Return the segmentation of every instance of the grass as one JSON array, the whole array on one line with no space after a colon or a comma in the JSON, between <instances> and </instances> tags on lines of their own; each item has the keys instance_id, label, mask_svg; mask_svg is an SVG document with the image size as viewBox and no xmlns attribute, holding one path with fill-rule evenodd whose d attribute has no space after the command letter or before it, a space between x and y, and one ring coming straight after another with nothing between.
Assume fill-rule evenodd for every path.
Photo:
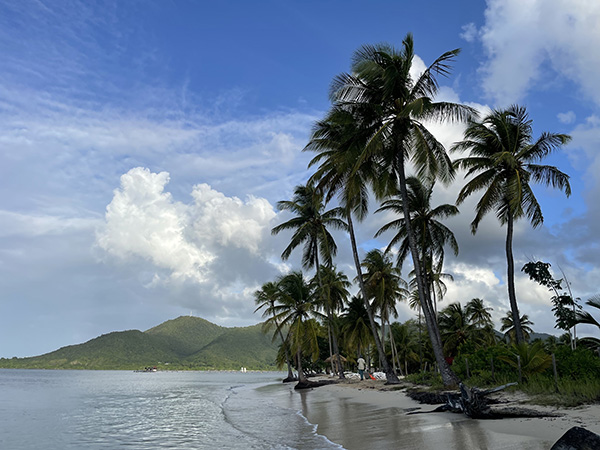
<instances>
[{"instance_id":1,"label":"grass","mask_svg":"<svg viewBox=\"0 0 600 450\"><path fill-rule=\"evenodd\" d=\"M593 403L600 401L600 379L591 378L575 380L567 378L559 380L556 386L553 379L546 377L536 377L529 380L521 386L520 390L532 397L532 403L549 406L573 407Z\"/></svg>"},{"instance_id":2,"label":"grass","mask_svg":"<svg viewBox=\"0 0 600 450\"><path fill-rule=\"evenodd\" d=\"M527 403L544 406L565 407L573 407L600 402L600 378L592 378L574 379L567 377L563 378L555 385L553 377L538 375L525 380L521 384L507 388L505 392L522 392L531 398ZM491 374L483 373L464 380L465 384L470 387L476 387L484 389L503 385L516 381L514 376L499 374L492 378ZM437 373L428 372L412 374L407 377L406 381L418 385L428 386L430 390L440 392L448 389L443 385L441 378Z\"/></svg>"}]
</instances>

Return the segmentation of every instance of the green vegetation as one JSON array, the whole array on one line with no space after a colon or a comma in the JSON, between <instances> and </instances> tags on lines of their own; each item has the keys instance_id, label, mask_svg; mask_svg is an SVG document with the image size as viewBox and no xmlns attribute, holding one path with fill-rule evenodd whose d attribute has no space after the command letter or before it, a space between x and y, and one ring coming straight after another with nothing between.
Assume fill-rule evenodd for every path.
<instances>
[{"instance_id":1,"label":"green vegetation","mask_svg":"<svg viewBox=\"0 0 600 450\"><path fill-rule=\"evenodd\" d=\"M159 325L144 332L133 330L109 333L82 344L64 347L51 353L29 358L0 358L0 368L65 369L117 370L121 369L134 370L150 366L156 366L162 370L238 370L242 366L252 370L272 370L276 368L277 346L261 332L261 324L243 328L224 328L200 318L182 316Z\"/></svg>"},{"instance_id":2,"label":"green vegetation","mask_svg":"<svg viewBox=\"0 0 600 450\"><path fill-rule=\"evenodd\" d=\"M308 167L315 168L306 185L297 186L291 201L279 201L278 206L297 215L272 229L273 233L293 231L281 258L287 259L294 248L304 243L303 269L315 269L310 285L320 287L305 296L295 296L295 304L286 298L281 279L264 284L255 297L268 323L278 330L273 336L279 343L279 364L285 360L300 371L323 368L324 354L341 353L352 367L359 353L365 356L369 365L385 372L388 384L398 383L398 375L406 375L409 380L455 386L460 380L486 387L519 380L524 389L552 386L552 392L564 392L581 402L597 398L600 358L584 348L578 349L575 335L529 344L537 336L527 315L519 312L515 287L513 237L515 222L524 218L535 228L543 224L542 208L531 188L535 183L570 194L569 175L542 162L570 141L569 135L545 132L535 139L532 122L524 106L516 105L492 111L480 120L477 111L466 105L437 101L438 78L449 75L459 49L446 51L417 76L414 72L414 42L409 32L398 49L386 44L364 45L353 54L350 71L334 77L330 91L331 107L322 120L317 121L305 150L316 153ZM444 272L444 256L448 247L458 257L459 245L452 230L442 222L460 213L455 204L432 205L436 183L450 184L460 170L464 176L456 202L458 206L474 194L481 194L470 229L474 235L484 217L493 212L506 229L506 276L508 313L500 323L503 334L495 330L489 305L481 297L455 303L438 312L436 304L446 293L445 281L453 281L452 274ZM589 312L578 310L567 281L565 294L560 282L550 275L547 263L533 264L524 272L556 294L552 297L557 328L567 331L577 323L600 324ZM360 295L342 295L333 303L326 292L320 273L340 273L333 262L338 247L329 231L331 227L348 231ZM368 217L369 199L379 203L377 212L385 212L389 221L375 235L376 239L394 232L384 252L369 245L361 259L354 226ZM463 154L452 162L443 144L426 128L433 122L467 122L463 139L451 148ZM418 313L418 319L393 324L397 302L406 300ZM410 254L413 266L406 283L401 277L402 266ZM592 299L586 304L600 310L600 300ZM599 340L589 339L581 344L598 347ZM573 380L581 381L586 388L579 390ZM336 207L326 211L335 196ZM288 322L285 334L282 329L284 319ZM321 345L328 339L329 351Z\"/></svg>"}]
</instances>

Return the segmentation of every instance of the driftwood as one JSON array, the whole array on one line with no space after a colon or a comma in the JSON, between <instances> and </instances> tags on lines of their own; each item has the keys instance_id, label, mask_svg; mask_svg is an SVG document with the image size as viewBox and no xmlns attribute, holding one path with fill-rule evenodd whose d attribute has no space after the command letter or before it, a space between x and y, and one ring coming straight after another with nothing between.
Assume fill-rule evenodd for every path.
<instances>
[{"instance_id":1,"label":"driftwood","mask_svg":"<svg viewBox=\"0 0 600 450\"><path fill-rule=\"evenodd\" d=\"M314 388L322 386L332 384L334 384L338 381L334 380L325 380L315 381L306 380L302 381L298 381L298 382L294 388L295 390L308 389Z\"/></svg>"},{"instance_id":2,"label":"driftwood","mask_svg":"<svg viewBox=\"0 0 600 450\"><path fill-rule=\"evenodd\" d=\"M556 416L556 414L548 413L544 413L530 409L510 407L506 408L492 408L490 406L498 402L489 398L489 395L500 391L518 383L510 383L495 388L483 390L478 388L468 388L461 383L459 386L459 392L448 392L444 394L420 393L410 393L411 398L423 403L436 404L442 405L431 411L412 411L407 414L417 414L439 412L444 412L463 413L470 418L479 419L497 419L511 417L541 417Z\"/></svg>"}]
</instances>

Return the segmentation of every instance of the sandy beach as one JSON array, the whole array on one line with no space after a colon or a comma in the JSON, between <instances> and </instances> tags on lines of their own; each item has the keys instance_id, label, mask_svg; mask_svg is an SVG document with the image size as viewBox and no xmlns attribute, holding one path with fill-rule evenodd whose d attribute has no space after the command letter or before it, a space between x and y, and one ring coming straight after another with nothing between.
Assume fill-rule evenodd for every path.
<instances>
[{"instance_id":1,"label":"sandy beach","mask_svg":"<svg viewBox=\"0 0 600 450\"><path fill-rule=\"evenodd\" d=\"M395 387L385 386L383 381L369 381L347 380L342 382L300 392L302 399L302 411L309 422L316 425L318 433L349 450L370 448L387 449L447 449L466 450L473 449L502 450L506 449L547 450L571 427L578 426L600 434L600 405L592 405L574 408L559 409L522 403L527 399L519 394L498 393L507 404L558 414L558 417L487 420L472 420L463 415L444 412L425 414L406 414L412 411L431 411L437 406L421 404L413 400Z\"/></svg>"}]
</instances>

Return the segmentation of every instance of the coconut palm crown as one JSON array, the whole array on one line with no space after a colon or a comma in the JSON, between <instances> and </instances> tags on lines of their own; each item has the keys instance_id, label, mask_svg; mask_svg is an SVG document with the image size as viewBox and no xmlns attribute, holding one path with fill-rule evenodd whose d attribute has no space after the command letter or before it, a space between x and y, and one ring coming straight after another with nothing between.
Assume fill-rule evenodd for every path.
<instances>
[{"instance_id":1,"label":"coconut palm crown","mask_svg":"<svg viewBox=\"0 0 600 450\"><path fill-rule=\"evenodd\" d=\"M454 170L444 147L427 128L427 122L445 120L456 121L470 119L476 112L470 107L448 102L439 102L434 100L439 88L436 77L449 75L450 64L459 53L458 49L444 53L419 75L413 79L414 45L412 35L407 34L399 51L385 44L363 46L355 52L350 73L341 74L334 79L331 90L331 99L336 107L350 109L361 114L360 127L369 133L356 162L356 171L369 162L387 172L388 176L381 176L371 182L374 191L380 198L399 189L406 208L404 216L409 216L406 188L406 165L411 162L419 178L427 176L447 182L452 181ZM452 384L459 381L444 360L441 340L419 263L419 254L415 237L408 218L407 222L409 243L419 287L419 296L424 304L423 308L432 341L432 346L445 384Z\"/></svg>"},{"instance_id":2,"label":"coconut palm crown","mask_svg":"<svg viewBox=\"0 0 600 450\"><path fill-rule=\"evenodd\" d=\"M525 337L519 321L520 316L517 303L514 282L514 262L512 246L514 221L525 216L535 229L543 223L542 211L530 185L532 181L564 191L568 197L571 193L569 176L552 166L538 164L547 156L570 140L568 135L544 132L537 140L533 141L532 124L524 107L514 105L507 109L493 111L480 122L471 120L465 132L465 139L453 146L453 151L469 151L470 155L455 161L455 167L466 170L466 177L472 177L461 190L458 195L457 204L464 202L468 196L483 190L483 194L475 208L476 215L471 224L471 230L474 235L482 219L488 213L494 211L501 224L507 226L506 250L508 295L515 328L516 342L523 343Z\"/></svg>"}]
</instances>

